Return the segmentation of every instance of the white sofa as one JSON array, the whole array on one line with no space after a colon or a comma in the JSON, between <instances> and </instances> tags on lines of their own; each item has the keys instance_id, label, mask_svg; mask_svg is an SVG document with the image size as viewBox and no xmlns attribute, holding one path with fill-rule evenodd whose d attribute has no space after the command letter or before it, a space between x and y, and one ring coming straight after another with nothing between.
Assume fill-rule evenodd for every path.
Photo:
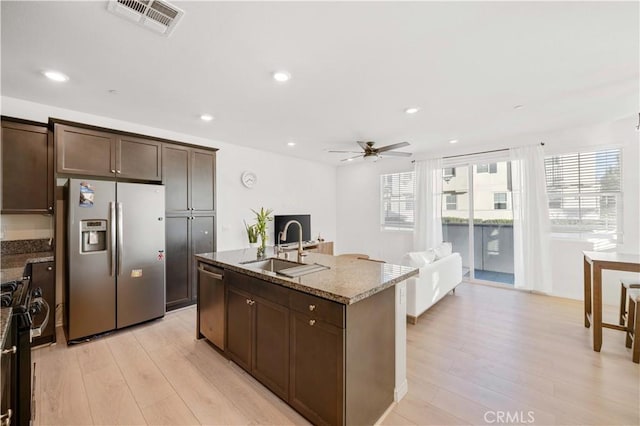
<instances>
[{"instance_id":1,"label":"white sofa","mask_svg":"<svg viewBox=\"0 0 640 426\"><path fill-rule=\"evenodd\" d=\"M434 260L430 263L426 263L430 259L426 252L412 252L406 254L403 260L403 264L410 266L419 268L419 276L407 280L407 315L408 321L414 324L417 322L418 317L454 289L462 280L461 257L459 253L452 253L442 258Z\"/></svg>"}]
</instances>

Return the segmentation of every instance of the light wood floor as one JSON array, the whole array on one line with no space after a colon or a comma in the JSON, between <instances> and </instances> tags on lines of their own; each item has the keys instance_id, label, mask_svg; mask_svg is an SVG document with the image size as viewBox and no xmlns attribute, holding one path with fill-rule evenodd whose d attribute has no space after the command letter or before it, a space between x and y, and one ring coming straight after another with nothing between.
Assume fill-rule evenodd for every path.
<instances>
[{"instance_id":1,"label":"light wood floor","mask_svg":"<svg viewBox=\"0 0 640 426\"><path fill-rule=\"evenodd\" d=\"M461 284L454 295L449 295L419 319L417 325L408 325L408 368L409 394L384 418L383 425L495 424L499 412L510 415L510 423L585 425L640 424L640 368L631 362L631 353L624 345L624 333L605 329L602 353L592 352L590 331L583 326L582 303L485 286ZM117 333L89 343L68 347L63 343L35 350L33 356L37 368L36 393L36 425L140 424L269 424L308 424L305 420L238 367L227 361L203 341L195 340L195 307L168 314L164 319ZM615 310L605 310L606 318L614 322Z\"/></svg>"}]
</instances>

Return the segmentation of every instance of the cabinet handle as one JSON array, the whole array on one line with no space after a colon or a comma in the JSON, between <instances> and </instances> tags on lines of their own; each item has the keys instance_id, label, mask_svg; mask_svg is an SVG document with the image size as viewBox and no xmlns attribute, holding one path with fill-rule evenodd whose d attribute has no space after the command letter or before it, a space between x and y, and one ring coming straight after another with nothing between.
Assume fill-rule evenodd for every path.
<instances>
[{"instance_id":1,"label":"cabinet handle","mask_svg":"<svg viewBox=\"0 0 640 426\"><path fill-rule=\"evenodd\" d=\"M250 306L251 304L253 306L255 303L254 299L253 301L252 299L250 302Z\"/></svg>"},{"instance_id":2,"label":"cabinet handle","mask_svg":"<svg viewBox=\"0 0 640 426\"><path fill-rule=\"evenodd\" d=\"M116 171L115 169L111 169L111 173L114 173L115 175Z\"/></svg>"},{"instance_id":3,"label":"cabinet handle","mask_svg":"<svg viewBox=\"0 0 640 426\"><path fill-rule=\"evenodd\" d=\"M246 299L246 303L249 305L251 305L251 306L255 304L255 301L250 299Z\"/></svg>"},{"instance_id":4,"label":"cabinet handle","mask_svg":"<svg viewBox=\"0 0 640 426\"><path fill-rule=\"evenodd\" d=\"M309 324L310 326L314 326L314 325L316 321L317 320L312 319L310 321L309 319Z\"/></svg>"},{"instance_id":5,"label":"cabinet handle","mask_svg":"<svg viewBox=\"0 0 640 426\"><path fill-rule=\"evenodd\" d=\"M116 170L116 173L119 174L121 173L121 170Z\"/></svg>"},{"instance_id":6,"label":"cabinet handle","mask_svg":"<svg viewBox=\"0 0 640 426\"><path fill-rule=\"evenodd\" d=\"M309 310L312 311L314 311L316 307L314 304L310 304L309 306Z\"/></svg>"},{"instance_id":7,"label":"cabinet handle","mask_svg":"<svg viewBox=\"0 0 640 426\"><path fill-rule=\"evenodd\" d=\"M47 271L52 271L53 269L53 267L52 266L48 266L47 269Z\"/></svg>"},{"instance_id":8,"label":"cabinet handle","mask_svg":"<svg viewBox=\"0 0 640 426\"><path fill-rule=\"evenodd\" d=\"M12 346L10 349L6 349L1 352L3 355L8 354L15 354L17 350L17 348L16 346Z\"/></svg>"},{"instance_id":9,"label":"cabinet handle","mask_svg":"<svg viewBox=\"0 0 640 426\"><path fill-rule=\"evenodd\" d=\"M49 206L48 209L49 211L53 211L53 207L51 206Z\"/></svg>"},{"instance_id":10,"label":"cabinet handle","mask_svg":"<svg viewBox=\"0 0 640 426\"><path fill-rule=\"evenodd\" d=\"M199 270L197 271L204 273L202 274L208 275L215 279L220 280L224 279L222 274L213 273L215 272L208 271L202 267L201 267L197 269Z\"/></svg>"}]
</instances>

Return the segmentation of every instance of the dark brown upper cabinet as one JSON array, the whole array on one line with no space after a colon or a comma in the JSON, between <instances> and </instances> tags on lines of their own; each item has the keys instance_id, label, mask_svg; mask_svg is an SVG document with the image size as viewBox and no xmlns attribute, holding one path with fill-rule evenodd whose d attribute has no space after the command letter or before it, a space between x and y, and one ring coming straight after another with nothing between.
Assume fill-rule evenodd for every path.
<instances>
[{"instance_id":1,"label":"dark brown upper cabinet","mask_svg":"<svg viewBox=\"0 0 640 426\"><path fill-rule=\"evenodd\" d=\"M215 211L215 199L214 195L215 185L215 151L208 151L176 145L165 144L163 150L163 182L166 186L166 213L181 213L185 214L210 213Z\"/></svg>"},{"instance_id":2,"label":"dark brown upper cabinet","mask_svg":"<svg viewBox=\"0 0 640 426\"><path fill-rule=\"evenodd\" d=\"M53 213L54 205L54 197L53 190L54 186L53 143L45 124L18 122L2 119L1 145L2 165L2 213L6 214L19 213Z\"/></svg>"},{"instance_id":3,"label":"dark brown upper cabinet","mask_svg":"<svg viewBox=\"0 0 640 426\"><path fill-rule=\"evenodd\" d=\"M154 140L125 136L119 136L116 145L116 171L118 178L126 178L153 181L162 181L162 166L161 162L162 148L162 143Z\"/></svg>"},{"instance_id":4,"label":"dark brown upper cabinet","mask_svg":"<svg viewBox=\"0 0 640 426\"><path fill-rule=\"evenodd\" d=\"M54 128L55 140L57 152L57 172L61 174L103 177L114 177L145 181L161 181L161 163L162 143L151 139L116 134L99 130L89 129L56 123Z\"/></svg>"}]
</instances>

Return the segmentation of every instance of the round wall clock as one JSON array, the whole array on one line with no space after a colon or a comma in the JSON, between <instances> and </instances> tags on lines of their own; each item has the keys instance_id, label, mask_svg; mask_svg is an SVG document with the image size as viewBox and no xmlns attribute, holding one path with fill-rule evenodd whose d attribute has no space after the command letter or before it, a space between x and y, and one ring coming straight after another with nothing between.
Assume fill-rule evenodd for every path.
<instances>
[{"instance_id":1,"label":"round wall clock","mask_svg":"<svg viewBox=\"0 0 640 426\"><path fill-rule=\"evenodd\" d=\"M252 188L257 182L257 177L255 173L250 171L246 171L242 173L241 177L241 181L244 186L248 188Z\"/></svg>"}]
</instances>

